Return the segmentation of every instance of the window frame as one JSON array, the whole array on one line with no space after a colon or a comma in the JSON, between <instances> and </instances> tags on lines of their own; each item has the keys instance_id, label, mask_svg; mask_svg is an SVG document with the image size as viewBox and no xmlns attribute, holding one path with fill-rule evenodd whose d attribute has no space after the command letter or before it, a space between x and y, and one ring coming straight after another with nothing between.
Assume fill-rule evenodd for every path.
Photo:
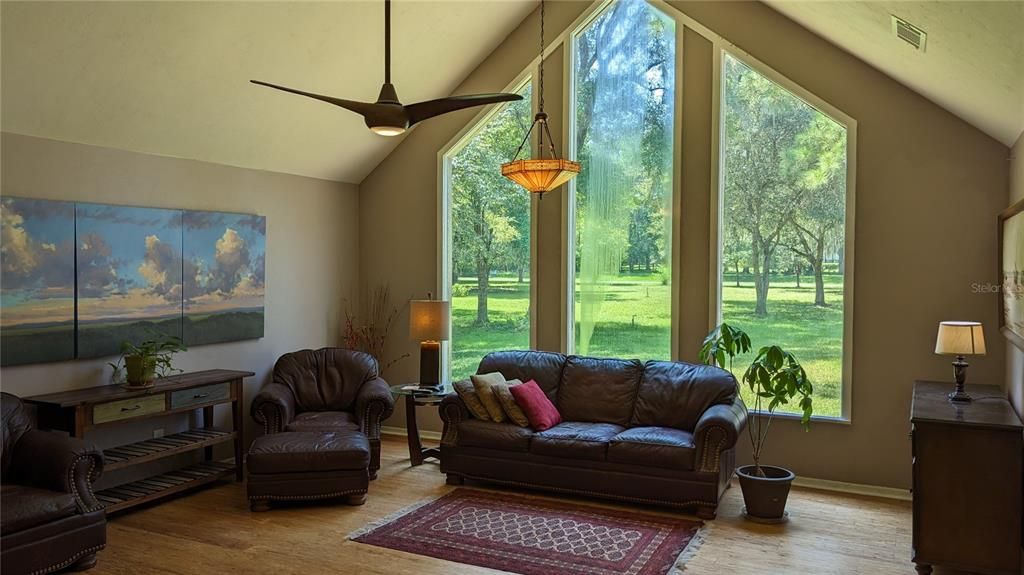
<instances>
[{"instance_id":1,"label":"window frame","mask_svg":"<svg viewBox=\"0 0 1024 575\"><path fill-rule=\"evenodd\" d=\"M466 123L447 144L438 150L437 157L438 175L437 192L437 258L436 298L451 301L451 291L452 227L450 223L451 215L451 180L452 158L465 148L480 130L508 104L502 104L495 106L487 106ZM529 343L531 348L535 347L536 333L536 228L537 212L536 199L531 197L530 216L530 265L529 308L530 312ZM531 89L531 115L536 113L538 103L536 66L540 59L532 63L501 91L505 92L518 93L529 85ZM452 347L453 339L441 342L441 385L452 384L451 371ZM530 144L531 158L536 152L536 140L531 138ZM449 333L455 333L452 328L453 314L449 314Z\"/></svg>"},{"instance_id":2,"label":"window frame","mask_svg":"<svg viewBox=\"0 0 1024 575\"><path fill-rule=\"evenodd\" d=\"M680 278L682 269L681 250L677 245L681 238L682 200L682 150L684 30L690 28L709 38L721 39L662 0L643 0L650 6L674 22L674 72L672 176L671 187L671 258L668 263L670 274L670 336L669 359L675 361L682 357L679 327L681 312ZM562 322L562 353L575 354L576 222L576 203L577 183L575 178L567 183L562 198L562 212L564 216L562 228L562 244L563 248L561 304ZM619 0L598 0L567 30L564 40L564 87L562 140L565 144L566 158L577 159L576 126L576 101L575 46L576 38L598 19L610 5Z\"/></svg>"},{"instance_id":3,"label":"window frame","mask_svg":"<svg viewBox=\"0 0 1024 575\"><path fill-rule=\"evenodd\" d=\"M845 224L844 229L843 333L841 379L841 411L839 416L813 415L811 420L852 425L854 306L856 191L857 121L841 110L734 45L716 44L713 71L712 111L714 116L712 139L712 164L718 168L712 173L711 208L711 246L710 261L713 272L709 274L709 330L721 323L722 289L723 214L721 209L724 191L722 184L725 163L721 148L724 117L722 106L722 91L725 58L728 54L839 124L846 128L846 147L847 151ZM775 418L799 420L801 414L776 412ZM751 409L752 414L767 415L766 411L757 412Z\"/></svg>"}]
</instances>

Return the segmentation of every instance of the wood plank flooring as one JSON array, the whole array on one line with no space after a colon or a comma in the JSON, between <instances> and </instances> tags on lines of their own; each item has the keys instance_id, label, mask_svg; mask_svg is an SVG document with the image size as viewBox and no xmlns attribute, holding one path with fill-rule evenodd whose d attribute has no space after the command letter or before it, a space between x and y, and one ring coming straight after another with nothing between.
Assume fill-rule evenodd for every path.
<instances>
[{"instance_id":1,"label":"wood plank flooring","mask_svg":"<svg viewBox=\"0 0 1024 575\"><path fill-rule=\"evenodd\" d=\"M284 575L289 574L480 575L500 572L347 541L345 534L421 499L440 495L450 490L435 464L410 467L404 438L386 438L383 443L382 464L378 480L371 482L368 502L360 507L324 504L272 509L263 513L250 513L242 484L230 483L117 516L108 523L108 544L91 574L165 574L186 575L227 574ZM761 526L739 518L742 503L738 485L730 489L716 519L705 531L705 542L687 566L687 575L804 574L894 575L914 573L910 559L910 503L795 488L789 503L791 522L780 526Z\"/></svg>"}]
</instances>

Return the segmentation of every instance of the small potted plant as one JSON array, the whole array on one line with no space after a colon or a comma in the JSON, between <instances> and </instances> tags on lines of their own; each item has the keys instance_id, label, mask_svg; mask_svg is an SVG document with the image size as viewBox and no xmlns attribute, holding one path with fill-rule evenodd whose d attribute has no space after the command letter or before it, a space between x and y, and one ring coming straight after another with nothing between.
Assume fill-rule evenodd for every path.
<instances>
[{"instance_id":1,"label":"small potted plant","mask_svg":"<svg viewBox=\"0 0 1024 575\"><path fill-rule=\"evenodd\" d=\"M761 347L740 380L753 392L754 412L760 415L748 420L748 431L752 446L753 465L740 466L737 471L744 500L746 517L753 521L765 523L778 523L786 520L787 516L785 509L794 473L784 468L761 464L761 457L767 436L777 408L797 399L801 414L801 424L808 430L813 412L813 387L804 369L795 356L776 345ZM740 329L723 323L710 332L704 341L700 355L704 363L725 368L727 360L731 372L735 356L751 351L750 337Z\"/></svg>"},{"instance_id":2,"label":"small potted plant","mask_svg":"<svg viewBox=\"0 0 1024 575\"><path fill-rule=\"evenodd\" d=\"M155 379L165 377L173 373L183 371L172 366L172 358L175 353L188 350L179 337L159 333L154 335L152 339L143 341L137 345L129 341L122 342L121 349L121 356L117 362L108 364L114 369L111 378L114 382L120 382L124 378L126 387L137 388L152 387Z\"/></svg>"}]
</instances>

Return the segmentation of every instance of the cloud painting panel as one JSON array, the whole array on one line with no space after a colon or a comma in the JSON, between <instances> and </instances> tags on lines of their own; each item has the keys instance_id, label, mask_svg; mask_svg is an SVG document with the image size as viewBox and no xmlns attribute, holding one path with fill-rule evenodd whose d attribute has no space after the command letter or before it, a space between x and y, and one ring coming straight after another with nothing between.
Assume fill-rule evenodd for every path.
<instances>
[{"instance_id":1,"label":"cloud painting panel","mask_svg":"<svg viewBox=\"0 0 1024 575\"><path fill-rule=\"evenodd\" d=\"M186 211L183 216L184 238L184 298L185 314L183 330L186 345L197 345L260 338L264 335L265 242L266 236L265 217L231 213Z\"/></svg>"},{"instance_id":2,"label":"cloud painting panel","mask_svg":"<svg viewBox=\"0 0 1024 575\"><path fill-rule=\"evenodd\" d=\"M0 319L0 363L4 366L73 359L75 351L74 327L74 203L6 197L0 200Z\"/></svg>"},{"instance_id":3,"label":"cloud painting panel","mask_svg":"<svg viewBox=\"0 0 1024 575\"><path fill-rule=\"evenodd\" d=\"M178 210L87 204L77 204L78 302L78 358L89 358L119 354L122 341L128 340L136 343L153 337L156 331L180 337L182 320L182 212Z\"/></svg>"}]
</instances>

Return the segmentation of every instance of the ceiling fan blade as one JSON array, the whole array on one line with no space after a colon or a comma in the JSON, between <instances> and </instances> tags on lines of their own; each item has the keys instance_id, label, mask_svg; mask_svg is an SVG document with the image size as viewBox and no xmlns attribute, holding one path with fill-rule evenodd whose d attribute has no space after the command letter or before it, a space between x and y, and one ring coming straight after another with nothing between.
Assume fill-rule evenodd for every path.
<instances>
[{"instance_id":1,"label":"ceiling fan blade","mask_svg":"<svg viewBox=\"0 0 1024 575\"><path fill-rule=\"evenodd\" d=\"M256 80L250 80L251 83L315 99L332 104L365 116L374 111L376 105L372 103L353 101L312 93L286 87Z\"/></svg>"},{"instance_id":2,"label":"ceiling fan blade","mask_svg":"<svg viewBox=\"0 0 1024 575\"><path fill-rule=\"evenodd\" d=\"M495 103L522 100L522 95L507 93L494 93L492 94L482 94L455 96L421 102L405 106L410 126L427 119L451 112L467 108Z\"/></svg>"}]
</instances>

